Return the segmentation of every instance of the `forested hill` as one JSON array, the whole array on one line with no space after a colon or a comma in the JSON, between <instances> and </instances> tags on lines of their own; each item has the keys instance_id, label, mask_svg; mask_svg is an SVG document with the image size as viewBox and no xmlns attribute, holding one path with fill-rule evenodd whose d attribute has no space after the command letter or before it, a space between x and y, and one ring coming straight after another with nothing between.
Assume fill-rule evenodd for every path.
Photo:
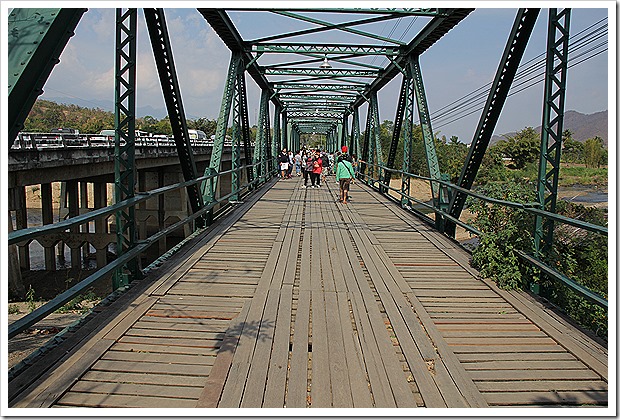
<instances>
[{"instance_id":1,"label":"forested hill","mask_svg":"<svg viewBox=\"0 0 620 420\"><path fill-rule=\"evenodd\" d=\"M603 139L605 147L608 145L608 110L602 111L591 114L585 114L570 110L565 112L564 123L564 130L570 130L572 133L572 138L577 141L584 142L589 138L593 138L597 136ZM499 135L494 135L491 140L491 144L494 144L508 136L514 136L517 132L512 132ZM539 134L542 126L540 125L534 128Z\"/></svg>"}]
</instances>

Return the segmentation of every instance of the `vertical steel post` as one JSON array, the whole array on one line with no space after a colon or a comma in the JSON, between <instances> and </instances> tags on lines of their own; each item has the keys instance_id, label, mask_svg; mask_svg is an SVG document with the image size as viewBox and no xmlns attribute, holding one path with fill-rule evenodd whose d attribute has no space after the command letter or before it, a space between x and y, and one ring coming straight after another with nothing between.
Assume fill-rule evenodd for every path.
<instances>
[{"instance_id":1,"label":"vertical steel post","mask_svg":"<svg viewBox=\"0 0 620 420\"><path fill-rule=\"evenodd\" d=\"M243 72L243 62L241 52L233 51L230 60L227 77L224 87L217 124L214 143L212 150L209 166L205 171L205 175L209 175L213 171L220 172L222 156L230 114L235 94L235 85L239 83L239 72ZM213 195L216 190L218 180L213 178L204 182L202 186L202 197L205 203L210 203L215 200L215 196Z\"/></svg>"},{"instance_id":2,"label":"vertical steel post","mask_svg":"<svg viewBox=\"0 0 620 420\"><path fill-rule=\"evenodd\" d=\"M242 182L240 182L241 175L238 170L240 167L240 152L242 137L242 127L243 123L241 115L243 111L241 103L242 97L241 99L239 84L239 77L235 77L235 87L234 102L232 107L233 111L232 124L232 163L231 167L232 171L231 176L231 191L238 191ZM231 195L230 201L238 201L238 194Z\"/></svg>"},{"instance_id":3,"label":"vertical steel post","mask_svg":"<svg viewBox=\"0 0 620 420\"><path fill-rule=\"evenodd\" d=\"M274 111L273 130L273 140L271 148L272 156L278 156L280 150L281 150L280 146L282 143L280 128L281 128L281 118L282 110L280 106L276 106ZM290 150L292 150L294 146L292 144Z\"/></svg>"},{"instance_id":4,"label":"vertical steel post","mask_svg":"<svg viewBox=\"0 0 620 420\"><path fill-rule=\"evenodd\" d=\"M425 154L430 179L442 179L436 151L434 134L432 128L422 76L421 70L418 57L410 59L410 64L417 107L423 137ZM447 210L449 203L446 189L441 188L441 184L431 181L431 191L435 209ZM435 225L438 230L444 231L444 219L439 212L435 212Z\"/></svg>"},{"instance_id":5,"label":"vertical steel post","mask_svg":"<svg viewBox=\"0 0 620 420\"><path fill-rule=\"evenodd\" d=\"M386 166L389 168L393 168L400 138L403 121L405 113L405 110L408 98L412 96L412 79L410 74L404 74L403 77L394 122L392 138L388 154L388 158ZM389 186L391 179L391 171L385 169L383 177L383 183ZM388 192L387 187L382 187L380 190L384 193ZM407 69L411 68L408 64Z\"/></svg>"},{"instance_id":6,"label":"vertical steel post","mask_svg":"<svg viewBox=\"0 0 620 420\"><path fill-rule=\"evenodd\" d=\"M247 182L251 184L254 178L253 174L254 172L251 165L252 161L252 153L250 133L249 116L247 101L247 96L245 84L245 71L239 71L237 74L237 86L238 90L241 122L241 129L244 148L244 153L246 169Z\"/></svg>"},{"instance_id":7,"label":"vertical steel post","mask_svg":"<svg viewBox=\"0 0 620 420\"><path fill-rule=\"evenodd\" d=\"M543 112L537 193L538 202L544 210L555 213L556 208L561 152L568 57L569 33L571 9L564 9L559 12L554 8L550 8L549 14L544 95ZM547 257L553 243L554 220L537 215L535 221L535 248L537 256Z\"/></svg>"},{"instance_id":8,"label":"vertical steel post","mask_svg":"<svg viewBox=\"0 0 620 420\"><path fill-rule=\"evenodd\" d=\"M411 166L413 147L414 102L414 94L411 90L414 88L410 85L409 86L410 92L406 96L406 100L403 121L403 160L402 171L411 173ZM409 195L410 193L410 177L403 175L401 179L401 193ZM412 82L411 72L412 73L411 63L409 62L406 68L406 74L411 84ZM409 199L405 197L401 197L401 205L404 206L409 203Z\"/></svg>"},{"instance_id":9,"label":"vertical steel post","mask_svg":"<svg viewBox=\"0 0 620 420\"><path fill-rule=\"evenodd\" d=\"M137 9L116 9L116 47L115 72L115 203L135 196L136 180L135 153L135 105L137 33ZM136 245L136 230L135 207L131 206L116 213L117 256L123 255ZM129 275L133 278L140 276L139 261L136 259L116 271L113 277L113 290L128 284L130 280Z\"/></svg>"},{"instance_id":10,"label":"vertical steel post","mask_svg":"<svg viewBox=\"0 0 620 420\"><path fill-rule=\"evenodd\" d=\"M359 155L360 151L360 126L359 107L354 108L353 116L351 138L350 147L349 145L351 155Z\"/></svg>"}]
</instances>

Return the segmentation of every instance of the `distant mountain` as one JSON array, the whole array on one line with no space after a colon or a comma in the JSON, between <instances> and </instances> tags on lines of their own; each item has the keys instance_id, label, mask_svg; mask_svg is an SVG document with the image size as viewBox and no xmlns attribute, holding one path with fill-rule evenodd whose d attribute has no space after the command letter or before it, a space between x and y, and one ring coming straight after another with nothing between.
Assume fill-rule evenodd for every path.
<instances>
[{"instance_id":1,"label":"distant mountain","mask_svg":"<svg viewBox=\"0 0 620 420\"><path fill-rule=\"evenodd\" d=\"M592 138L599 135L603 140L606 147L608 143L608 110L602 111L591 114L585 114L570 110L565 112L564 119L564 130L569 129L573 134L573 139L584 143L588 138ZM512 132L499 135L493 135L489 144L493 145L508 136L514 136L517 132ZM534 129L540 133L542 126L539 126Z\"/></svg>"},{"instance_id":2,"label":"distant mountain","mask_svg":"<svg viewBox=\"0 0 620 420\"><path fill-rule=\"evenodd\" d=\"M44 95L39 99L43 99L61 104L72 104L86 108L91 108L95 107L107 111L114 112L114 102L109 100L85 100L77 98L59 97L49 97ZM136 117L152 116L158 119L161 119L167 116L167 110L163 108L159 108L157 109L149 105L136 107Z\"/></svg>"}]
</instances>

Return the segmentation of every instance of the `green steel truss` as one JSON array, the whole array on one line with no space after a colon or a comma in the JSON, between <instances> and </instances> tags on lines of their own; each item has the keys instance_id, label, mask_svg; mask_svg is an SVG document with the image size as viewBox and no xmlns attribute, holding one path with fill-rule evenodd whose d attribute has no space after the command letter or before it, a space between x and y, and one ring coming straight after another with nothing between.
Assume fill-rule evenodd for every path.
<instances>
[{"instance_id":1,"label":"green steel truss","mask_svg":"<svg viewBox=\"0 0 620 420\"><path fill-rule=\"evenodd\" d=\"M558 12L558 9L551 8L549 12L546 64L541 142L537 191L538 202L543 210L555 213L556 207L562 143L563 123L567 70L568 59L569 33L571 9L564 9ZM544 257L550 252L553 241L554 223L553 219L537 216L535 220L535 244L536 252Z\"/></svg>"},{"instance_id":2,"label":"green steel truss","mask_svg":"<svg viewBox=\"0 0 620 420\"><path fill-rule=\"evenodd\" d=\"M74 35L74 31L80 19L87 9L81 8L48 9L34 8L15 8L10 13L7 20L8 26L8 90L9 96L8 119L8 148L10 149L18 133L23 127L24 123L38 96L43 93L43 87L55 65L59 62L60 55L70 38Z\"/></svg>"},{"instance_id":3,"label":"green steel truss","mask_svg":"<svg viewBox=\"0 0 620 420\"><path fill-rule=\"evenodd\" d=\"M351 137L349 146L350 154L357 156L360 152L360 126L359 107L356 107L353 112L353 117L351 133Z\"/></svg>"},{"instance_id":4,"label":"green steel truss","mask_svg":"<svg viewBox=\"0 0 620 420\"><path fill-rule=\"evenodd\" d=\"M429 174L432 179L440 179L441 176L435 146L435 140L431 125L430 115L427 104L426 95L422 79L418 56L410 61L411 70L416 102L420 124L422 131L425 152ZM439 187L439 183L435 182L431 182L432 196L436 207L440 207ZM436 221L439 221L439 214L436 214Z\"/></svg>"},{"instance_id":5,"label":"green steel truss","mask_svg":"<svg viewBox=\"0 0 620 420\"><path fill-rule=\"evenodd\" d=\"M217 124L214 143L211 155L209 166L204 174L206 175L214 170L219 172L221 165L221 161L227 129L234 97L240 95L240 78L243 74L244 69L242 53L237 52L233 52L230 60L227 77L225 82ZM202 195L205 203L211 203L215 198L215 194L217 186L217 177L203 182ZM242 101L238 100L237 103L241 104Z\"/></svg>"},{"instance_id":6,"label":"green steel truss","mask_svg":"<svg viewBox=\"0 0 620 420\"><path fill-rule=\"evenodd\" d=\"M114 156L115 168L115 203L135 196L137 176L135 162L135 130L136 78L137 26L137 9L116 9L116 44L115 67L115 152ZM120 256L136 246L137 236L134 205L116 213L117 255ZM114 290L129 283L129 273L133 277L139 276L138 260L132 260L132 262L114 272L113 285Z\"/></svg>"},{"instance_id":7,"label":"green steel truss","mask_svg":"<svg viewBox=\"0 0 620 420\"><path fill-rule=\"evenodd\" d=\"M537 19L540 9L530 9L519 9L504 51L484 108L482 113L470 148L458 182L459 186L466 189L471 188L496 125L518 67ZM458 219L465 203L466 195L457 190L450 200L449 212L452 217ZM447 222L445 228L447 235L455 236L456 225L452 222Z\"/></svg>"},{"instance_id":8,"label":"green steel truss","mask_svg":"<svg viewBox=\"0 0 620 420\"><path fill-rule=\"evenodd\" d=\"M171 47L165 16L163 9L144 9L144 14L162 90L179 159L185 182L197 178L197 172L189 137L186 118ZM204 206L203 199L198 188L195 184L187 187L188 200L193 213L198 211ZM200 226L203 224L203 219L197 219L196 224Z\"/></svg>"},{"instance_id":9,"label":"green steel truss","mask_svg":"<svg viewBox=\"0 0 620 420\"><path fill-rule=\"evenodd\" d=\"M399 53L399 49L394 47L377 46L343 45L334 44L328 45L300 44L287 43L275 44L269 44L265 43L261 44L252 45L251 52L270 53L286 53L307 54L311 53L318 54L327 54L368 55L397 56Z\"/></svg>"}]
</instances>

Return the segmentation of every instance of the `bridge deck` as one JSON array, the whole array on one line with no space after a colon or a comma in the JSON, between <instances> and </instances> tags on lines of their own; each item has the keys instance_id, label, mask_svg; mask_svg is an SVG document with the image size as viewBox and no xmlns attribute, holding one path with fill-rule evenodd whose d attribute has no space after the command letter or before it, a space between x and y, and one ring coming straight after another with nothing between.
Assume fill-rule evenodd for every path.
<instances>
[{"instance_id":1,"label":"bridge deck","mask_svg":"<svg viewBox=\"0 0 620 420\"><path fill-rule=\"evenodd\" d=\"M232 226L216 226L208 238L195 245L175 267L148 286L131 291L109 308L105 324L85 335L69 356L58 356L57 367L29 385L27 373L18 377L9 393L14 407L372 407L453 407L607 405L607 350L524 293L501 291L469 267L467 254L418 219L357 184L352 189L353 200L348 206L335 202L334 181L319 189L300 189L298 180L276 182L246 213L235 212Z\"/></svg>"}]
</instances>

